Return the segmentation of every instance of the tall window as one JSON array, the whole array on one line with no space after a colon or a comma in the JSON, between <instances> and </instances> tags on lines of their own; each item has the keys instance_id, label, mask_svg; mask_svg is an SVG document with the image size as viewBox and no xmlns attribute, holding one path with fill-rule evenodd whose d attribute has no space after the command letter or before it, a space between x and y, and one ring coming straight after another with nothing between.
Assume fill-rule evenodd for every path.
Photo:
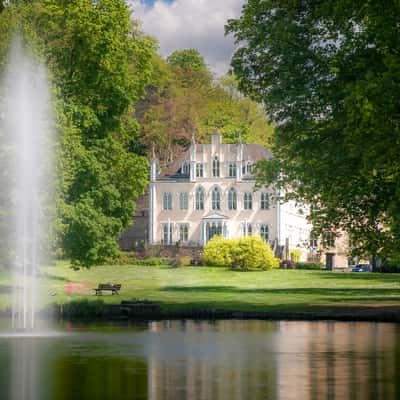
<instances>
[{"instance_id":1,"label":"tall window","mask_svg":"<svg viewBox=\"0 0 400 400\"><path fill-rule=\"evenodd\" d=\"M187 242L188 240L188 236L189 228L188 224L181 224L179 227L179 240L182 242Z\"/></svg>"},{"instance_id":2,"label":"tall window","mask_svg":"<svg viewBox=\"0 0 400 400\"><path fill-rule=\"evenodd\" d=\"M262 210L265 210L269 209L270 201L269 194L265 192L261 193L261 200L260 205Z\"/></svg>"},{"instance_id":3,"label":"tall window","mask_svg":"<svg viewBox=\"0 0 400 400\"><path fill-rule=\"evenodd\" d=\"M213 160L212 167L212 171L213 177L219 177L220 175L220 164L219 160L217 156L215 156L215 158Z\"/></svg>"},{"instance_id":4,"label":"tall window","mask_svg":"<svg viewBox=\"0 0 400 400\"><path fill-rule=\"evenodd\" d=\"M189 175L190 173L190 167L189 163L185 161L186 162L183 162L181 170L182 172L182 174Z\"/></svg>"},{"instance_id":5,"label":"tall window","mask_svg":"<svg viewBox=\"0 0 400 400\"><path fill-rule=\"evenodd\" d=\"M228 196L228 209L231 210L236 210L237 208L237 197L236 190L233 188L232 187L229 191Z\"/></svg>"},{"instance_id":6,"label":"tall window","mask_svg":"<svg viewBox=\"0 0 400 400\"><path fill-rule=\"evenodd\" d=\"M236 169L236 164L234 163L230 163L229 166L229 177L236 177L237 174Z\"/></svg>"},{"instance_id":7,"label":"tall window","mask_svg":"<svg viewBox=\"0 0 400 400\"><path fill-rule=\"evenodd\" d=\"M267 243L269 239L269 228L267 224L261 224L260 229L260 235Z\"/></svg>"},{"instance_id":8,"label":"tall window","mask_svg":"<svg viewBox=\"0 0 400 400\"><path fill-rule=\"evenodd\" d=\"M162 225L163 229L163 244L166 245L171 245L172 243L172 224L164 224Z\"/></svg>"},{"instance_id":9,"label":"tall window","mask_svg":"<svg viewBox=\"0 0 400 400\"><path fill-rule=\"evenodd\" d=\"M247 222L243 223L243 236L251 236L252 234L252 225L249 223L245 223Z\"/></svg>"},{"instance_id":10,"label":"tall window","mask_svg":"<svg viewBox=\"0 0 400 400\"><path fill-rule=\"evenodd\" d=\"M196 163L196 177L203 177L203 165L202 163L198 163L197 165Z\"/></svg>"},{"instance_id":11,"label":"tall window","mask_svg":"<svg viewBox=\"0 0 400 400\"><path fill-rule=\"evenodd\" d=\"M244 209L247 210L251 210L252 208L252 193L248 192L244 194Z\"/></svg>"},{"instance_id":12,"label":"tall window","mask_svg":"<svg viewBox=\"0 0 400 400\"><path fill-rule=\"evenodd\" d=\"M325 232L323 235L323 243L324 247L334 247L335 245L335 240L334 236L332 232Z\"/></svg>"},{"instance_id":13,"label":"tall window","mask_svg":"<svg viewBox=\"0 0 400 400\"><path fill-rule=\"evenodd\" d=\"M310 243L310 247L313 248L317 248L318 246L318 238L316 234L312 233L311 233L309 241Z\"/></svg>"},{"instance_id":14,"label":"tall window","mask_svg":"<svg viewBox=\"0 0 400 400\"><path fill-rule=\"evenodd\" d=\"M212 209L215 210L220 210L221 208L221 195L220 190L216 187L215 187L212 192Z\"/></svg>"},{"instance_id":15,"label":"tall window","mask_svg":"<svg viewBox=\"0 0 400 400\"><path fill-rule=\"evenodd\" d=\"M163 195L163 210L172 210L172 193L170 192L164 192Z\"/></svg>"},{"instance_id":16,"label":"tall window","mask_svg":"<svg viewBox=\"0 0 400 400\"><path fill-rule=\"evenodd\" d=\"M248 162L246 168L246 173L248 174L252 174L253 172L253 164L250 162Z\"/></svg>"},{"instance_id":17,"label":"tall window","mask_svg":"<svg viewBox=\"0 0 400 400\"><path fill-rule=\"evenodd\" d=\"M188 194L187 192L183 192L181 193L179 198L180 202L180 209L183 210L187 210L188 208Z\"/></svg>"},{"instance_id":18,"label":"tall window","mask_svg":"<svg viewBox=\"0 0 400 400\"><path fill-rule=\"evenodd\" d=\"M198 187L196 190L196 210L204 210L204 198L205 200L204 190L202 187Z\"/></svg>"}]
</instances>

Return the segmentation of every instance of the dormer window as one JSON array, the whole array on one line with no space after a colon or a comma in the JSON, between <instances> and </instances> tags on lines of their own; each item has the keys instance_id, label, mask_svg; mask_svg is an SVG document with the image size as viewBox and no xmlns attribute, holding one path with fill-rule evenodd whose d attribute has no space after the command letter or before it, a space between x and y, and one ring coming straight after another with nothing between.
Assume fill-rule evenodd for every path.
<instances>
[{"instance_id":1,"label":"dormer window","mask_svg":"<svg viewBox=\"0 0 400 400\"><path fill-rule=\"evenodd\" d=\"M215 156L213 160L212 167L212 173L213 177L219 177L220 175L220 164L219 160L217 156Z\"/></svg>"},{"instance_id":2,"label":"dormer window","mask_svg":"<svg viewBox=\"0 0 400 400\"><path fill-rule=\"evenodd\" d=\"M253 173L253 164L250 162L248 162L246 168L246 173L249 175Z\"/></svg>"},{"instance_id":3,"label":"dormer window","mask_svg":"<svg viewBox=\"0 0 400 400\"><path fill-rule=\"evenodd\" d=\"M191 174L190 173L190 167L189 163L185 161L186 162L183 162L181 169L182 174L187 175Z\"/></svg>"},{"instance_id":4,"label":"dormer window","mask_svg":"<svg viewBox=\"0 0 400 400\"><path fill-rule=\"evenodd\" d=\"M242 174L245 175L251 175L253 172L253 166L252 162L249 161L245 162L243 160L242 169Z\"/></svg>"}]
</instances>

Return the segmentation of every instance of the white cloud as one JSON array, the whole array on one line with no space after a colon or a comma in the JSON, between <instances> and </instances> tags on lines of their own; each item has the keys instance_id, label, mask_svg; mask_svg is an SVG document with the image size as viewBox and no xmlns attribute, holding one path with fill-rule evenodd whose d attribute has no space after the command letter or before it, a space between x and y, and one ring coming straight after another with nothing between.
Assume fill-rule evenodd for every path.
<instances>
[{"instance_id":1,"label":"white cloud","mask_svg":"<svg viewBox=\"0 0 400 400\"><path fill-rule=\"evenodd\" d=\"M161 55L166 56L177 50L192 48L199 50L212 70L220 75L228 71L230 59L234 50L233 37L224 37L224 26L229 18L236 18L240 16L241 8L245 0L176 0L171 3L158 0L151 6L147 5L144 0L128 0L134 9L133 17L142 21L144 31L158 39Z\"/></svg>"}]
</instances>

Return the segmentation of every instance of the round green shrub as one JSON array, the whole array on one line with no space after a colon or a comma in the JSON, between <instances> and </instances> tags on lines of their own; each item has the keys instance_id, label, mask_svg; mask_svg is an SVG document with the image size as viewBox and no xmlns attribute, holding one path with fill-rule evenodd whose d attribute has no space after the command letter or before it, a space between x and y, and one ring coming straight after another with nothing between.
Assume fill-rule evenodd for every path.
<instances>
[{"instance_id":1,"label":"round green shrub","mask_svg":"<svg viewBox=\"0 0 400 400\"><path fill-rule=\"evenodd\" d=\"M224 239L220 236L215 236L205 245L203 252L203 259L206 264L214 266L231 267L232 265L232 240L228 240Z\"/></svg>"},{"instance_id":2,"label":"round green shrub","mask_svg":"<svg viewBox=\"0 0 400 400\"><path fill-rule=\"evenodd\" d=\"M275 258L269 245L261 238L257 236L247 236L249 237L242 238L236 241L236 245L233 246L232 265L233 269L246 270L265 270L279 267L279 261Z\"/></svg>"},{"instance_id":3,"label":"round green shrub","mask_svg":"<svg viewBox=\"0 0 400 400\"><path fill-rule=\"evenodd\" d=\"M262 238L255 236L251 236L239 239L223 239L219 236L214 236L207 244L204 249L203 256L205 262L210 265L229 267L239 270L265 270L279 267L279 261L273 255L271 248Z\"/></svg>"}]
</instances>

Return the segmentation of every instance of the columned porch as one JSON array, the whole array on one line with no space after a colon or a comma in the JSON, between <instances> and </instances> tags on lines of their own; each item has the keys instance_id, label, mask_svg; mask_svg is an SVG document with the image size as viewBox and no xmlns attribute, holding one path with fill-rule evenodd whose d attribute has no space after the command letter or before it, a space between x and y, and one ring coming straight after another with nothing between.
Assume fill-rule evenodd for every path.
<instances>
[{"instance_id":1,"label":"columned porch","mask_svg":"<svg viewBox=\"0 0 400 400\"><path fill-rule=\"evenodd\" d=\"M202 223L202 237L201 241L202 245L206 245L207 243L213 236L218 235L222 236L224 238L229 238L229 218L221 214L213 213L203 218Z\"/></svg>"}]
</instances>

